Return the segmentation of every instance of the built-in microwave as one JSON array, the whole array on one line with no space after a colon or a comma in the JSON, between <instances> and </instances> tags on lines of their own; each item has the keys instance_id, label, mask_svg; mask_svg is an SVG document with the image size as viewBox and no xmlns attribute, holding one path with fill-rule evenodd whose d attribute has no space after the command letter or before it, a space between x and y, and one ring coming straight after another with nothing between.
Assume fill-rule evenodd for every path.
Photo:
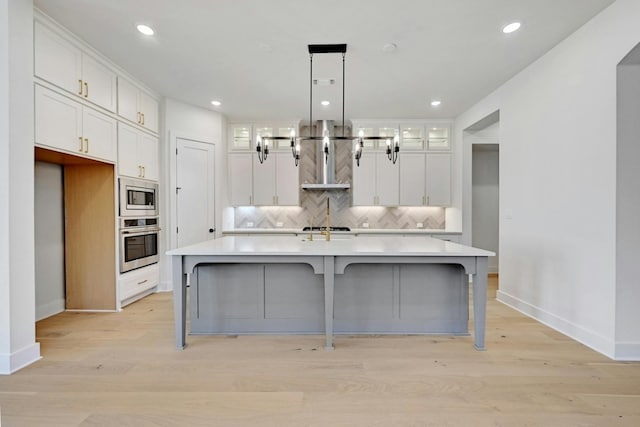
<instances>
[{"instance_id":1,"label":"built-in microwave","mask_svg":"<svg viewBox=\"0 0 640 427\"><path fill-rule=\"evenodd\" d=\"M119 196L120 200L119 207L119 213L121 217L133 217L154 216L158 216L158 185L154 183L138 180L123 178L119 178Z\"/></svg>"}]
</instances>

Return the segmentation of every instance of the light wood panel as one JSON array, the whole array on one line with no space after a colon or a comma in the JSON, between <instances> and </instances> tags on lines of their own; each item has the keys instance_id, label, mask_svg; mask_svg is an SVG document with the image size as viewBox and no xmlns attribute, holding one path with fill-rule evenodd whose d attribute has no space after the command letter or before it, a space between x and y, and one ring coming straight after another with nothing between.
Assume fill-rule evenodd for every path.
<instances>
[{"instance_id":1,"label":"light wood panel","mask_svg":"<svg viewBox=\"0 0 640 427\"><path fill-rule=\"evenodd\" d=\"M175 350L171 293L154 294L133 304L121 313L63 313L39 322L36 331L44 359L10 376L0 378L0 403L3 426L326 426L608 426L640 426L640 364L615 362L495 301L495 278L489 279L493 286L487 311L487 352L474 351L472 337L430 336L337 336L335 351L323 351L324 336L191 336L186 351Z\"/></svg>"},{"instance_id":2,"label":"light wood panel","mask_svg":"<svg viewBox=\"0 0 640 427\"><path fill-rule=\"evenodd\" d=\"M115 180L113 164L95 164L93 165L66 165L64 169L65 236L66 304L66 309L97 310L116 310L115 223Z\"/></svg>"}]
</instances>

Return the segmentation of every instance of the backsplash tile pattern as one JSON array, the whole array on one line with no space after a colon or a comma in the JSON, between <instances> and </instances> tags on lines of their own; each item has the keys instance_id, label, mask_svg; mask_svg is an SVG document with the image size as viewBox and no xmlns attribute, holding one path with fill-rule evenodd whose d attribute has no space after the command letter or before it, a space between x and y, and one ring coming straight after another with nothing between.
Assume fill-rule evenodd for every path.
<instances>
[{"instance_id":1,"label":"backsplash tile pattern","mask_svg":"<svg viewBox=\"0 0 640 427\"><path fill-rule=\"evenodd\" d=\"M351 190L318 191L300 190L300 207L280 207L276 206L258 207L239 207L234 209L235 213L234 222L236 228L251 228L249 223L253 223L253 228L276 228L280 222L283 228L301 228L308 225L321 226L326 224L326 201L329 196L331 211L331 225L336 226L346 226L352 228L363 228L363 223L368 223L370 229L417 229L417 223L422 223L425 229L445 229L445 209L438 207L351 207ZM315 145L322 141L306 141L301 143L301 156L299 165L300 183L316 183L316 152ZM352 183L352 174L351 143L338 140L335 145L336 153L336 183ZM300 132L307 132L304 128Z\"/></svg>"}]
</instances>

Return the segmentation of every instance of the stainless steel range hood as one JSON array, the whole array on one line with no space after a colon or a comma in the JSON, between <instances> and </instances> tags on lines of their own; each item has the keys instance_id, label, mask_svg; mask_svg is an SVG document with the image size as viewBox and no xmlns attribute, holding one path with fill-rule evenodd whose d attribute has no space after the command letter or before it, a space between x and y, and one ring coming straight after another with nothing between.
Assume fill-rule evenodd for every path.
<instances>
[{"instance_id":1,"label":"stainless steel range hood","mask_svg":"<svg viewBox=\"0 0 640 427\"><path fill-rule=\"evenodd\" d=\"M322 191L331 190L345 190L350 188L350 183L336 183L335 174L335 140L329 139L328 153L325 160L324 143L322 140L312 140L308 143L314 143L316 152L316 183L303 183L300 188L307 190L318 190ZM334 136L334 123L330 120L321 120L316 123L316 136L321 137L325 135Z\"/></svg>"}]
</instances>

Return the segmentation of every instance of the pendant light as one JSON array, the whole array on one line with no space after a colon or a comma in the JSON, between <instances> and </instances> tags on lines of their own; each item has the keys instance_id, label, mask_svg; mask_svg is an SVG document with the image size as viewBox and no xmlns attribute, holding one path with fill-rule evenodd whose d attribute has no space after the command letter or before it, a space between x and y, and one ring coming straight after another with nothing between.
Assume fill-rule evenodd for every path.
<instances>
[{"instance_id":1,"label":"pendant light","mask_svg":"<svg viewBox=\"0 0 640 427\"><path fill-rule=\"evenodd\" d=\"M290 144L295 164L298 167L300 156L300 141L316 141L321 140L323 145L323 149L325 164L328 160L330 143L331 140L340 141L347 141L351 142L356 141L354 156L358 168L364 147L364 140L383 141L387 143L386 153L390 161L395 164L398 158L399 146L399 138L397 133L392 142L390 138L386 136L365 136L361 129L357 137L349 136L344 136L345 124L344 116L345 98L345 60L347 44L316 44L307 46L310 58L310 92L309 115L309 136L297 138L293 129L289 137L283 136L262 136L258 135L256 138L256 149L259 161L262 163L266 160L269 153L268 141L285 140L290 140ZM311 135L313 119L313 58L314 54L326 54L329 53L342 53L342 136L330 136L327 131L321 136L315 136Z\"/></svg>"}]
</instances>

